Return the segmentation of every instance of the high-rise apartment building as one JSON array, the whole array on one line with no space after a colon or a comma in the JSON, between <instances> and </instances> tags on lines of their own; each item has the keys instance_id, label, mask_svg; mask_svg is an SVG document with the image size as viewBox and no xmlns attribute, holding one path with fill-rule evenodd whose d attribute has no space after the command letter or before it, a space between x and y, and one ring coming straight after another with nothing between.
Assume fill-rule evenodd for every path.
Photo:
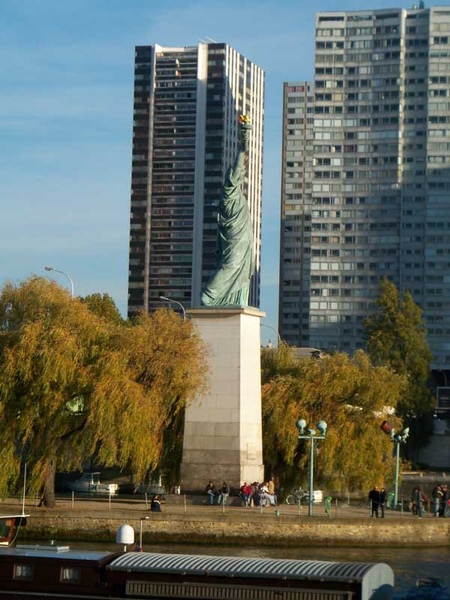
<instances>
[{"instance_id":1,"label":"high-rise apartment building","mask_svg":"<svg viewBox=\"0 0 450 600\"><path fill-rule=\"evenodd\" d=\"M312 168L313 164L314 86L309 82L284 83L283 98L283 133L282 156L281 220L280 235L281 239L280 258L279 332L284 341L296 346L309 346L309 308L311 235L310 237Z\"/></svg>"},{"instance_id":2,"label":"high-rise apartment building","mask_svg":"<svg viewBox=\"0 0 450 600\"><path fill-rule=\"evenodd\" d=\"M250 305L259 306L259 290L264 92L264 73L260 68L226 44L201 43L194 47L165 48L158 45L136 47L135 58L133 142L132 165L128 301L128 312L130 316L142 310L152 310L161 306L160 296L168 297L187 307L199 307L201 286L210 278L216 267L217 211L226 170L234 161L238 140L238 116L243 113L250 117L253 127L250 143L244 192L248 201L253 222L256 265L250 296Z\"/></svg>"},{"instance_id":3,"label":"high-rise apartment building","mask_svg":"<svg viewBox=\"0 0 450 600\"><path fill-rule=\"evenodd\" d=\"M289 344L352 352L364 344L363 319L373 311L381 278L388 277L401 291L408 290L423 309L435 370L450 370L450 7L395 9L318 13L316 23L314 82L287 82L284 91L279 332Z\"/></svg>"}]
</instances>

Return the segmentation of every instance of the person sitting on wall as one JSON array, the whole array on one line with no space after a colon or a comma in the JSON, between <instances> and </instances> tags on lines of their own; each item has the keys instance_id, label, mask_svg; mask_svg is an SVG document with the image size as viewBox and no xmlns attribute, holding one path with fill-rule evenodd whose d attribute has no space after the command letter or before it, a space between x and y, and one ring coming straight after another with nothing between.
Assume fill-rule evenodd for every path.
<instances>
[{"instance_id":1,"label":"person sitting on wall","mask_svg":"<svg viewBox=\"0 0 450 600\"><path fill-rule=\"evenodd\" d=\"M162 512L161 509L161 503L158 495L154 495L152 498L151 502L151 506L150 508L152 512Z\"/></svg>"},{"instance_id":2,"label":"person sitting on wall","mask_svg":"<svg viewBox=\"0 0 450 600\"><path fill-rule=\"evenodd\" d=\"M223 482L222 486L218 493L217 504L222 504L226 505L230 491L229 487L226 482Z\"/></svg>"},{"instance_id":3,"label":"person sitting on wall","mask_svg":"<svg viewBox=\"0 0 450 600\"><path fill-rule=\"evenodd\" d=\"M213 506L216 494L215 486L211 480L207 485L205 491L208 496L209 500L209 504Z\"/></svg>"},{"instance_id":4,"label":"person sitting on wall","mask_svg":"<svg viewBox=\"0 0 450 600\"><path fill-rule=\"evenodd\" d=\"M247 486L247 482L244 482L242 486L240 488L239 494L243 502L243 504L246 508L248 506L249 492L249 486Z\"/></svg>"},{"instance_id":5,"label":"person sitting on wall","mask_svg":"<svg viewBox=\"0 0 450 600\"><path fill-rule=\"evenodd\" d=\"M252 495L253 502L253 506L258 508L261 504L261 499L262 493L260 489L260 485L259 482L254 482L251 487L254 487L254 491Z\"/></svg>"},{"instance_id":6,"label":"person sitting on wall","mask_svg":"<svg viewBox=\"0 0 450 600\"><path fill-rule=\"evenodd\" d=\"M266 482L260 486L260 489L262 496L266 498L269 502L271 506L275 506L276 504L275 494L270 494L269 491L268 482Z\"/></svg>"},{"instance_id":7,"label":"person sitting on wall","mask_svg":"<svg viewBox=\"0 0 450 600\"><path fill-rule=\"evenodd\" d=\"M245 487L245 493L247 496L246 506L249 507L251 507L253 502L252 495L253 497L254 490L251 484L247 483Z\"/></svg>"}]
</instances>

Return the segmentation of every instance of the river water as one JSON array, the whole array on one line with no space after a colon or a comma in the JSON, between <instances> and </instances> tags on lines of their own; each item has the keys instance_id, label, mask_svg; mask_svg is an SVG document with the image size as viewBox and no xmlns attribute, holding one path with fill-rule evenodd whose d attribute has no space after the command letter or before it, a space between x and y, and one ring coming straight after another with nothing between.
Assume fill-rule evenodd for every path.
<instances>
[{"instance_id":1,"label":"river water","mask_svg":"<svg viewBox=\"0 0 450 600\"><path fill-rule=\"evenodd\" d=\"M450 547L424 548L411 548L373 547L360 548L330 547L278 548L264 545L264 540L261 540L261 545L257 547L206 546L172 545L161 545L155 546L144 543L144 551L151 552L203 555L236 556L262 558L278 558L304 560L314 560L340 562L381 562L386 563L393 569L395 576L395 596L399 598L414 585L417 579L423 577L432 577L437 578L450 589ZM118 551L118 545L106 544L69 543L72 549L91 549L109 551Z\"/></svg>"}]
</instances>

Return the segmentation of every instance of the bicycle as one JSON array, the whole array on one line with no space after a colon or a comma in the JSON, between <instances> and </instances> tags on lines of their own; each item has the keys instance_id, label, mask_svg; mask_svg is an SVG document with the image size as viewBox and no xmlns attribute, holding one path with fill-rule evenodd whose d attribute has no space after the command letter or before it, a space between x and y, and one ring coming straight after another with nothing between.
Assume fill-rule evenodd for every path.
<instances>
[{"instance_id":1,"label":"bicycle","mask_svg":"<svg viewBox=\"0 0 450 600\"><path fill-rule=\"evenodd\" d=\"M285 498L287 499L285 500L288 505L294 505L303 504L307 503L307 502L309 498L309 492L300 488L296 490L295 490Z\"/></svg>"}]
</instances>

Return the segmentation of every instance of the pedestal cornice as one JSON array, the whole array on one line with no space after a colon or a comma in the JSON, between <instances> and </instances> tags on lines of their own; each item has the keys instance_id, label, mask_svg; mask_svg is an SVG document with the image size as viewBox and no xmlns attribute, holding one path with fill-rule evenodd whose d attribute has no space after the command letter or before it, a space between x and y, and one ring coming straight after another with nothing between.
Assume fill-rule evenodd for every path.
<instances>
[{"instance_id":1,"label":"pedestal cornice","mask_svg":"<svg viewBox=\"0 0 450 600\"><path fill-rule=\"evenodd\" d=\"M243 314L246 315L256 316L262 318L266 317L266 313L255 307L245 307L231 306L229 307L204 307L187 309L186 313L191 316L196 318L215 317L219 316L223 317Z\"/></svg>"}]
</instances>

